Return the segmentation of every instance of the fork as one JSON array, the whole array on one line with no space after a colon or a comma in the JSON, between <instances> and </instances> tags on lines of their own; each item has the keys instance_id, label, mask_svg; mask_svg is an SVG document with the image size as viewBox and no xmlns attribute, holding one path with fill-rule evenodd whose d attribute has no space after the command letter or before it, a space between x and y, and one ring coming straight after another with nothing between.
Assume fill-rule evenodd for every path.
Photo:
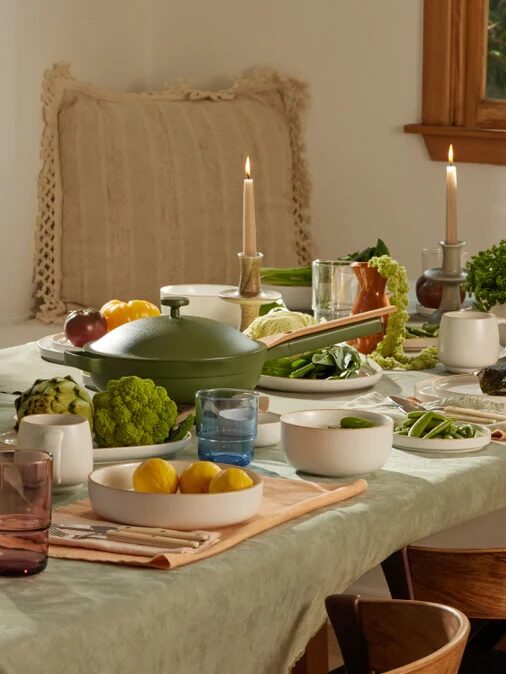
<instances>
[{"instance_id":1,"label":"fork","mask_svg":"<svg viewBox=\"0 0 506 674\"><path fill-rule=\"evenodd\" d=\"M105 534L101 534L96 532L87 532L79 534L70 534L59 528L57 525L51 524L49 528L49 533L54 536L60 538L64 538L70 540L78 540L90 538L104 539L106 538Z\"/></svg>"}]
</instances>

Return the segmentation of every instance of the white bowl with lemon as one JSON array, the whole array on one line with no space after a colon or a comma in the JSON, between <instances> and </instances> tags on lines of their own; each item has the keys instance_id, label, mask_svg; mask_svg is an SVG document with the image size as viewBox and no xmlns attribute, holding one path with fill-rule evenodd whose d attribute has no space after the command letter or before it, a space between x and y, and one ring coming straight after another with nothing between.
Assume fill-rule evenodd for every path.
<instances>
[{"instance_id":1,"label":"white bowl with lemon","mask_svg":"<svg viewBox=\"0 0 506 674\"><path fill-rule=\"evenodd\" d=\"M186 530L224 527L247 520L257 512L261 505L263 490L263 480L251 470L207 462L167 461L157 458L141 463L132 463L103 467L92 472L88 479L88 487L91 504L96 513L107 520L129 525L178 529Z\"/></svg>"}]
</instances>

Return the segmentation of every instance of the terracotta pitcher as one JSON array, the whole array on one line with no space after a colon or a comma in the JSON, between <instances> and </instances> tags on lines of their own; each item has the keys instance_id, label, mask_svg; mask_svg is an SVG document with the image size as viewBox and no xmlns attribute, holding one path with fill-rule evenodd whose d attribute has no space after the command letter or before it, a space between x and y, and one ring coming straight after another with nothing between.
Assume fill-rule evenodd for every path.
<instances>
[{"instance_id":1,"label":"terracotta pitcher","mask_svg":"<svg viewBox=\"0 0 506 674\"><path fill-rule=\"evenodd\" d=\"M386 291L386 279L380 275L377 269L368 266L368 262L353 262L351 266L359 283L359 291L355 299L352 309L352 314L355 314L382 307L389 306L390 304ZM353 346L363 354L370 354L376 347L378 343L382 340L385 333L388 317L382 318L383 328L382 332L372 335L361 337L350 341L349 344Z\"/></svg>"}]
</instances>

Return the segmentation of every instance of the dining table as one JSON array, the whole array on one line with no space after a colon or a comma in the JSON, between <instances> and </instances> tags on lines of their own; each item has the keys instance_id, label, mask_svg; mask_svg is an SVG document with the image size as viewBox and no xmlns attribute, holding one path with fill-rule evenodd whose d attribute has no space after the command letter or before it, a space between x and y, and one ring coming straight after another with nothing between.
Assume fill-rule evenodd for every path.
<instances>
[{"instance_id":1,"label":"dining table","mask_svg":"<svg viewBox=\"0 0 506 674\"><path fill-rule=\"evenodd\" d=\"M175 569L163 570L50 558L44 572L30 577L0 579L0 674L91 674L157 674L286 674L299 662L295 671L316 674L327 671L321 651L310 655L326 619L324 597L341 592L400 547L506 506L506 448L493 443L478 452L455 455L428 456L395 449L383 469L365 476L369 490L351 500L323 508L255 536L220 554ZM411 395L416 382L445 373L441 366L429 371L387 371L372 389L335 393L286 393L270 391L270 410L276 413L308 409L349 408L380 409L387 395ZM80 370L42 361L35 342L0 350L0 432L13 428L14 392L25 390L37 379L67 374L82 382ZM280 445L256 449L251 468L262 475L345 484L356 478L331 479L299 474L287 463ZM54 506L87 496L85 485L74 494L54 496ZM176 458L197 459L197 447L194 439Z\"/></svg>"}]
</instances>

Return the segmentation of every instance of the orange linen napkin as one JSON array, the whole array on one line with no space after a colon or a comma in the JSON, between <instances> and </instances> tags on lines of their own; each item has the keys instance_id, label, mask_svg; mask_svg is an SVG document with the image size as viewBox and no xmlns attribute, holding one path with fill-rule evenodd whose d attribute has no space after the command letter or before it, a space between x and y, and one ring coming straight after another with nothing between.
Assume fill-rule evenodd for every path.
<instances>
[{"instance_id":1,"label":"orange linen napkin","mask_svg":"<svg viewBox=\"0 0 506 674\"><path fill-rule=\"evenodd\" d=\"M366 481L362 479L343 486L305 481L265 477L262 505L258 513L248 521L217 530L220 535L219 541L204 549L194 552L182 553L160 552L151 558L143 556L93 549L50 544L49 551L50 557L166 569L174 568L200 560L222 552L255 535L315 510L344 501L365 492L368 486ZM80 521L97 521L97 516L92 509L89 500L84 500L60 508L55 511L57 516L63 514L78 517Z\"/></svg>"}]
</instances>

